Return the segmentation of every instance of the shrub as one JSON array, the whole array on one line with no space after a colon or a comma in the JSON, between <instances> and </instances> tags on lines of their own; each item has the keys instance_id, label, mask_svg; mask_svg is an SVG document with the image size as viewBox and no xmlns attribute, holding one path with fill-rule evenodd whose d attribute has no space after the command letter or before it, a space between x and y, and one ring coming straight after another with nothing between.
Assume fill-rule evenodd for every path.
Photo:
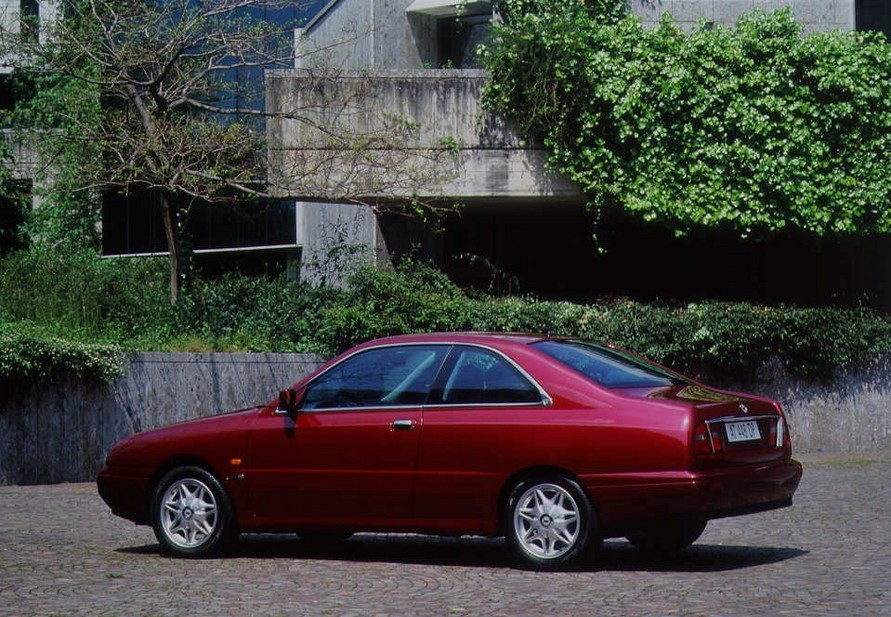
<instances>
[{"instance_id":1,"label":"shrub","mask_svg":"<svg viewBox=\"0 0 891 617\"><path fill-rule=\"evenodd\" d=\"M0 323L0 382L5 390L45 381L62 371L84 379L108 380L119 374L123 365L122 357L117 346L109 345L80 343L46 335L21 324Z\"/></svg>"},{"instance_id":2,"label":"shrub","mask_svg":"<svg viewBox=\"0 0 891 617\"><path fill-rule=\"evenodd\" d=\"M642 304L629 299L595 304L539 301L533 297L468 295L443 274L425 263L407 260L391 271L365 266L354 273L347 288L314 287L273 278L228 275L212 280L197 279L175 307L168 304L165 263L151 260L104 260L91 253L63 256L31 251L0 259L0 381L39 381L63 369L87 377L106 378L114 373L116 348L94 344L111 342L127 350L248 351L309 352L332 355L368 339L395 334L436 331L526 331L608 340L688 374L720 382L753 380L765 359L777 358L791 374L827 379L839 367L865 362L881 353L891 352L891 323L886 315L867 309L773 307L724 302Z\"/></svg>"},{"instance_id":3,"label":"shrub","mask_svg":"<svg viewBox=\"0 0 891 617\"><path fill-rule=\"evenodd\" d=\"M92 250L72 252L35 248L13 253L0 260L0 315L11 321L31 321L58 335L76 339L121 341L158 327L168 317L169 307L166 301L166 273L164 261L157 259L102 259Z\"/></svg>"},{"instance_id":4,"label":"shrub","mask_svg":"<svg viewBox=\"0 0 891 617\"><path fill-rule=\"evenodd\" d=\"M765 307L746 303L708 302L689 304L644 304L628 300L589 305L538 301L531 297L470 298L440 273L423 264L408 262L392 272L368 268L355 276L348 291L330 299L323 309L307 319L307 329L296 348L333 355L356 343L380 336L415 332L472 330L536 332L607 340L686 373L718 380L752 381L765 360L777 358L792 375L826 379L839 367L865 362L881 353L891 351L891 324L886 315L868 309Z\"/></svg>"}]
</instances>

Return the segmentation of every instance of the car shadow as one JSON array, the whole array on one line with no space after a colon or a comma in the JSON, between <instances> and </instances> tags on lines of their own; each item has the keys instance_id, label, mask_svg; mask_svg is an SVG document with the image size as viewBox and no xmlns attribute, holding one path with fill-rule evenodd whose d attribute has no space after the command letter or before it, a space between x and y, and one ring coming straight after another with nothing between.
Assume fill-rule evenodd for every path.
<instances>
[{"instance_id":1,"label":"car shadow","mask_svg":"<svg viewBox=\"0 0 891 617\"><path fill-rule=\"evenodd\" d=\"M305 541L293 535L271 534L247 534L223 555L222 559L300 559L454 566L488 568L513 568L514 564L502 538L463 537L459 538L398 534L358 534L346 540L323 542L317 540ZM705 544L694 545L670 557L650 556L642 553L624 540L606 541L593 558L573 570L582 572L613 571L715 572L738 570L780 562L800 557L809 552L798 548ZM130 554L163 555L159 544L117 549L116 552Z\"/></svg>"},{"instance_id":2,"label":"car shadow","mask_svg":"<svg viewBox=\"0 0 891 617\"><path fill-rule=\"evenodd\" d=\"M808 551L790 547L750 546L740 545L696 544L670 556L649 555L641 552L624 540L606 541L595 562L597 569L615 571L653 571L676 572L698 572L705 573L738 570L786 561L806 555Z\"/></svg>"}]
</instances>

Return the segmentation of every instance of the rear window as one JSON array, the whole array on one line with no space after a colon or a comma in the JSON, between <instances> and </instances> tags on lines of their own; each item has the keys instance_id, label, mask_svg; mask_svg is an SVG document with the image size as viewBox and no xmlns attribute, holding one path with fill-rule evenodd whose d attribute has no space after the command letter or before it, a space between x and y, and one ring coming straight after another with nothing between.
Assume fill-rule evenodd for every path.
<instances>
[{"instance_id":1,"label":"rear window","mask_svg":"<svg viewBox=\"0 0 891 617\"><path fill-rule=\"evenodd\" d=\"M604 387L613 389L668 386L686 384L690 382L656 365L623 351L614 349L601 344L578 340L549 340L532 343L534 347Z\"/></svg>"}]
</instances>

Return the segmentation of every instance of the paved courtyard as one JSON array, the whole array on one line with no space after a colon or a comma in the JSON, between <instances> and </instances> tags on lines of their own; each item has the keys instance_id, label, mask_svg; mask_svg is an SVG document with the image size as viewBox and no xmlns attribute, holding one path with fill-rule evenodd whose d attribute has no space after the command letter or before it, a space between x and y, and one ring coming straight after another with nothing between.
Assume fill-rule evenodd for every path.
<instances>
[{"instance_id":1,"label":"paved courtyard","mask_svg":"<svg viewBox=\"0 0 891 617\"><path fill-rule=\"evenodd\" d=\"M150 529L133 526L111 515L91 484L15 487L0 487L0 616L23 615L314 615L350 616L427 615L456 617L480 615L648 615L744 616L788 615L891 616L891 453L858 458L804 457L805 474L793 508L712 522L698 543L671 561L644 560L624 541L608 541L596 564L579 572L537 573L511 569L500 541L484 539L442 539L412 536L360 535L338 545L321 548L307 546L293 536L246 536L235 553L217 560L187 561L162 557Z\"/></svg>"}]
</instances>

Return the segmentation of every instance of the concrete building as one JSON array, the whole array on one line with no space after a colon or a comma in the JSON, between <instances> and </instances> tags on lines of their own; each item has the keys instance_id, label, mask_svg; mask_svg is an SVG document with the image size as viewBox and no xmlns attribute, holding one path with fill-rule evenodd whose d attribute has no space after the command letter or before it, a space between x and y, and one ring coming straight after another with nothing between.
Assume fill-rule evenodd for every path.
<instances>
[{"instance_id":1,"label":"concrete building","mask_svg":"<svg viewBox=\"0 0 891 617\"><path fill-rule=\"evenodd\" d=\"M437 229L386 214L374 216L367 207L314 200L297 201L297 241L302 248L304 277L317 278L318 264L327 264L326 281L337 268L328 258L343 241L365 255L412 252L435 261L461 283L535 292L546 296L583 298L604 293L653 297L716 297L811 302L841 295L856 296L875 282L860 267L888 249L876 246L846 247L843 259L805 239L769 241L754 248L737 238L717 239L727 257L702 260L702 251L717 240L678 239L633 220L605 221L600 234L612 246L606 255L599 254L592 238L592 223L578 188L544 169L544 152L523 142L510 128L480 108L480 92L487 76L476 67L472 48L486 37L494 13L488 0L463 4L450 0L332 0L295 35L299 58L295 69L267 74L267 110L280 111L302 96L302 107L322 126L366 127L380 116L398 117L418 128L406 142L420 164L446 142L455 149L454 172L412 187L425 197L463 203L460 214L442 219ZM631 0L629 7L646 25L653 26L668 12L687 30L699 23L732 25L743 12L791 7L807 31L862 28L890 31L888 2L872 0ZM325 137L297 122L273 120L269 125L270 159L276 165L332 147ZM675 278L654 276L654 266L694 274L695 284L679 289ZM385 191L368 195L368 202L397 204L400 195ZM790 273L775 267L776 262L799 268L797 292L786 283ZM319 58L327 60L330 79L320 88ZM342 103L363 88L364 102L347 109ZM324 93L311 104L305 98L313 91ZM729 272L737 287L721 285Z\"/></svg>"},{"instance_id":2,"label":"concrete building","mask_svg":"<svg viewBox=\"0 0 891 617\"><path fill-rule=\"evenodd\" d=\"M790 251L788 239L753 248L735 238L720 239L728 259L702 263L701 252L712 241L692 238L684 242L632 220L604 221L598 233L610 252L598 254L584 197L570 182L545 170L545 153L480 108L480 93L486 78L472 51L488 34L494 11L490 0L330 0L295 35L295 68L266 73L266 109L297 112L268 122L270 173L298 197L224 209L195 210L192 245L208 264L247 263L250 272L273 260L316 282L337 282L352 259L381 259L409 252L436 262L461 283L568 298L604 294L673 297L735 297L736 290L705 284L731 273L747 299L812 301L808 287L821 287L816 296L836 293L841 279L844 295L854 297L874 286L874 270L860 267L889 251L878 245L861 246L842 260L803 240ZM646 25L654 25L668 12L688 30L700 22L731 24L745 11L791 7L808 30L871 28L891 33L891 3L884 0L629 0L629 7ZM158 212L137 198L106 208L103 224L105 254L159 254L165 250ZM0 0L0 22L6 30L37 38L59 10L52 0ZM463 203L460 211L428 225L398 214L401 207L418 199L441 205ZM788 275L773 266L778 261L806 269L821 262L821 276L798 276L804 295L778 295ZM651 276L652 262L671 270L696 271L697 286L679 290L671 278ZM14 105L8 70L0 58L0 107ZM339 185L364 182L363 200L378 211L338 194ZM18 152L16 174L28 185L35 162L26 153ZM295 180L287 172L299 163L318 172ZM348 149L335 138L347 135L356 138ZM641 245L660 256L641 255Z\"/></svg>"},{"instance_id":3,"label":"concrete building","mask_svg":"<svg viewBox=\"0 0 891 617\"><path fill-rule=\"evenodd\" d=\"M59 12L59 4L54 0L0 0L0 32L8 33L26 40L43 40L47 31L47 26L57 19ZM12 175L26 195L30 195L34 176L39 164L34 154L14 144L9 129L0 125L0 141L10 145L12 150ZM18 95L13 86L13 76L12 59L0 56L0 110L8 110L14 107ZM0 195L0 217L14 216L18 208Z\"/></svg>"}]
</instances>

